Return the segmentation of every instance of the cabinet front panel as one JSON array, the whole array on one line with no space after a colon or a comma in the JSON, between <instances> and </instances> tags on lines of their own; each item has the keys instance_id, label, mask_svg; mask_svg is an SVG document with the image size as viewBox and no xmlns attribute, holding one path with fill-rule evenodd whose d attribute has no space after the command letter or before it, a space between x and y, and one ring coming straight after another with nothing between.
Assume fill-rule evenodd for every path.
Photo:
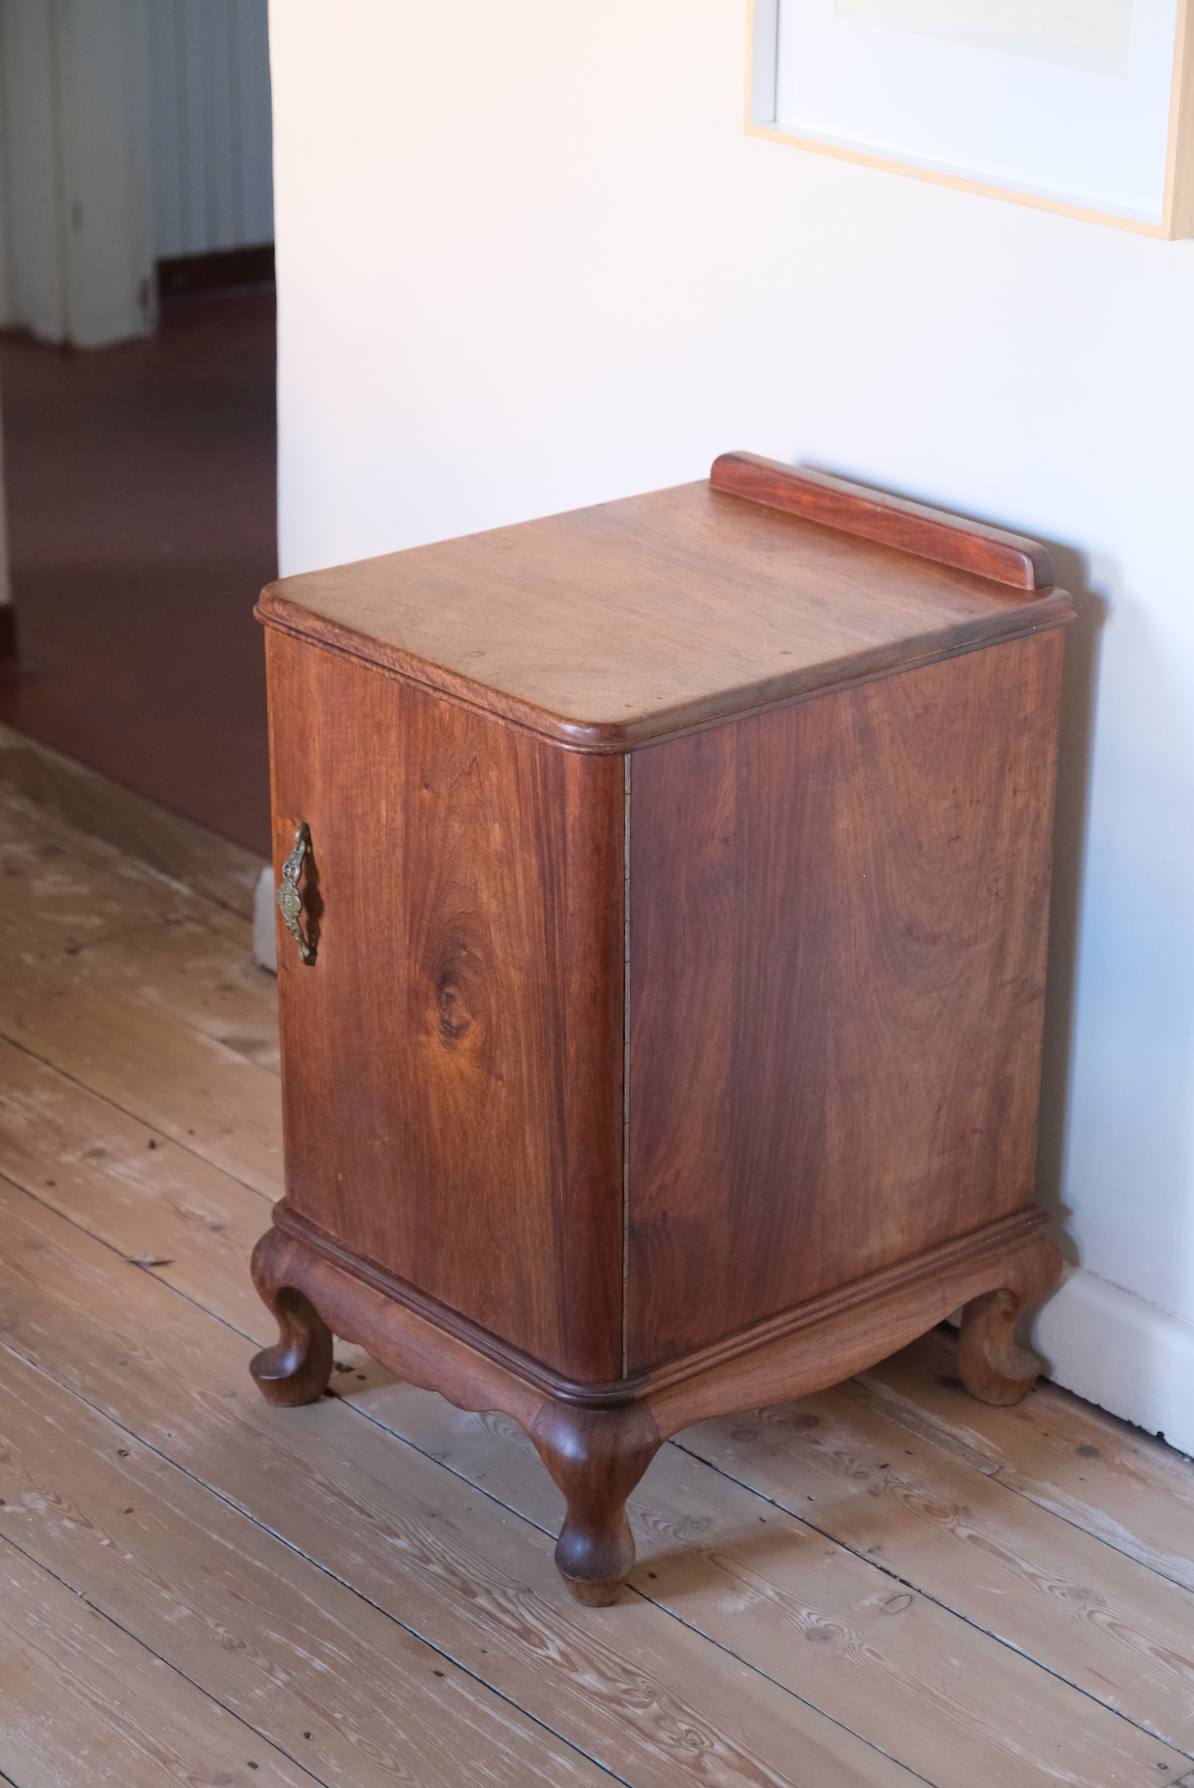
<instances>
[{"instance_id":1,"label":"cabinet front panel","mask_svg":"<svg viewBox=\"0 0 1194 1788\"><path fill-rule=\"evenodd\" d=\"M1033 1199L1057 705L1063 635L1053 630L635 753L631 776L628 1367L643 1370L1023 1207Z\"/></svg>"},{"instance_id":2,"label":"cabinet front panel","mask_svg":"<svg viewBox=\"0 0 1194 1788\"><path fill-rule=\"evenodd\" d=\"M276 866L291 850L299 821L309 823L314 857L301 886L318 928L315 965L303 966L291 936L278 928L288 1204L364 1255L526 1352L578 1379L612 1379L621 1369L623 890L623 760L579 755L341 655L268 631Z\"/></svg>"}]
</instances>

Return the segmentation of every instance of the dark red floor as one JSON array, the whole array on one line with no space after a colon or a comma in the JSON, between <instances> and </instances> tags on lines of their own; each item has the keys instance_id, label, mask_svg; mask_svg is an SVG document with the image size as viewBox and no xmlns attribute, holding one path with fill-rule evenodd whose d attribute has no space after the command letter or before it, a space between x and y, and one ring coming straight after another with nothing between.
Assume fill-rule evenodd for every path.
<instances>
[{"instance_id":1,"label":"dark red floor","mask_svg":"<svg viewBox=\"0 0 1194 1788\"><path fill-rule=\"evenodd\" d=\"M84 352L45 347L17 335L0 336L0 380L13 580L22 671L0 683L0 720L265 856L269 853L268 751L262 638L251 611L259 588L276 574L274 305L272 289L252 289L165 299L159 336L147 342Z\"/></svg>"}]
</instances>

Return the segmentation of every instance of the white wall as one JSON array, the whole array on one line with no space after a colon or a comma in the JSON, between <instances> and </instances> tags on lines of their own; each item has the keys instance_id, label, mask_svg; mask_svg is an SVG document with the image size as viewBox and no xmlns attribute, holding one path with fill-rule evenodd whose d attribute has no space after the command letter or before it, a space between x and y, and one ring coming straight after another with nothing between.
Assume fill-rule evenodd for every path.
<instances>
[{"instance_id":1,"label":"white wall","mask_svg":"<svg viewBox=\"0 0 1194 1788\"><path fill-rule=\"evenodd\" d=\"M808 460L1052 540L1083 611L1070 651L1042 1177L1045 1199L1064 1206L1077 1272L1037 1325L1061 1381L1194 1451L1194 614L1189 538L1194 499L1194 242L1160 243L752 140L743 133L744 0L610 0L586 8L547 0L459 0L449 8L407 0L274 0L271 11L280 315L280 516L283 569L300 570L693 478L727 447ZM1070 983L1075 1025L1065 1108ZM1092 705L1096 723L1089 779L1085 730Z\"/></svg>"},{"instance_id":2,"label":"white wall","mask_svg":"<svg viewBox=\"0 0 1194 1788\"><path fill-rule=\"evenodd\" d=\"M273 238L270 98L266 0L147 0L155 255L163 259L270 243Z\"/></svg>"},{"instance_id":3,"label":"white wall","mask_svg":"<svg viewBox=\"0 0 1194 1788\"><path fill-rule=\"evenodd\" d=\"M26 326L44 340L91 347L150 332L156 320L155 259L264 244L273 240L271 130L266 0L0 0L0 326Z\"/></svg>"},{"instance_id":4,"label":"white wall","mask_svg":"<svg viewBox=\"0 0 1194 1788\"><path fill-rule=\"evenodd\" d=\"M1 223L5 231L1 323L28 327L42 339L88 347L150 332L157 311L150 226L144 0L0 0L0 175L6 188Z\"/></svg>"}]
</instances>

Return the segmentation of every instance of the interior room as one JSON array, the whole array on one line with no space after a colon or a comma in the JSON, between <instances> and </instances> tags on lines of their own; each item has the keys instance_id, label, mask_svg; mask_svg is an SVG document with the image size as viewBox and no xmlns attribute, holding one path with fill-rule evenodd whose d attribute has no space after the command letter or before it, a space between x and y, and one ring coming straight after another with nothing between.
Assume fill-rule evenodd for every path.
<instances>
[{"instance_id":1,"label":"interior room","mask_svg":"<svg viewBox=\"0 0 1194 1788\"><path fill-rule=\"evenodd\" d=\"M0 961L0 1780L22 1788L165 1782L810 1788L1194 1785L1194 722L1194 625L1186 535L1194 475L1194 19L1180 0L607 0L601 8L370 0L0 0Z\"/></svg>"}]
</instances>

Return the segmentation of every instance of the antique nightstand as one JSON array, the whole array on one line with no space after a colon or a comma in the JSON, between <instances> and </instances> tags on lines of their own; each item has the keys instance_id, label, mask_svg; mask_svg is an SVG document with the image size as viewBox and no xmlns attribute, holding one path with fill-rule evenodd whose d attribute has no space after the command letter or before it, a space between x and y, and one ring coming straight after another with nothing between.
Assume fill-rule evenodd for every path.
<instances>
[{"instance_id":1,"label":"antique nightstand","mask_svg":"<svg viewBox=\"0 0 1194 1788\"><path fill-rule=\"evenodd\" d=\"M581 1601L612 1601L634 1560L624 1502L664 1438L705 1416L801 1395L869 1366L964 1304L960 1371L975 1396L1010 1403L1029 1390L1039 1364L1013 1344L1014 1316L1053 1284L1061 1262L1032 1199L1062 627L1073 614L1040 546L828 478L732 453L703 482L279 582L261 596L269 663L276 861L283 865L279 950L287 1193L254 1257L255 1280L283 1335L252 1363L261 1390L280 1405L313 1400L327 1384L332 1330L463 1408L504 1410L524 1426L568 1501L556 1562Z\"/></svg>"}]
</instances>

